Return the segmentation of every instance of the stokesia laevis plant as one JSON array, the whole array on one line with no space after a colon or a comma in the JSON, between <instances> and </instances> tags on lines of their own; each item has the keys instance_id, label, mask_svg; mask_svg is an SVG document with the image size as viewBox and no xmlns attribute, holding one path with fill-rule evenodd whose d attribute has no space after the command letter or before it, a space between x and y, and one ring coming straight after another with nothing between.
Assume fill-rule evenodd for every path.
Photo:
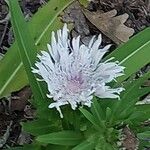
<instances>
[{"instance_id":1,"label":"stokesia laevis plant","mask_svg":"<svg viewBox=\"0 0 150 150\"><path fill-rule=\"evenodd\" d=\"M113 80L117 77L123 75L124 67L119 65L117 61L111 62L112 58L103 62L102 58L106 52L107 52L111 45L108 45L103 48L99 48L103 39L100 34L97 39L94 35L88 46L84 45L85 44L80 44L80 36L71 40L68 37L68 31L66 23L62 30L57 30L57 37L54 32L52 32L51 45L47 44L48 52L44 51L41 51L41 55L37 56L39 60L35 64L36 68L33 68L33 73L38 73L47 84L49 93L46 95L50 98L53 98L54 102L49 105L49 108L55 108L59 111L61 119L63 116L60 107L64 105L70 104L72 109L74 110L77 108L78 104L83 105L90 107L92 102L93 96L94 95L100 98L119 98L119 94L123 89L122 87L116 88L112 88L106 84Z\"/></svg>"}]
</instances>

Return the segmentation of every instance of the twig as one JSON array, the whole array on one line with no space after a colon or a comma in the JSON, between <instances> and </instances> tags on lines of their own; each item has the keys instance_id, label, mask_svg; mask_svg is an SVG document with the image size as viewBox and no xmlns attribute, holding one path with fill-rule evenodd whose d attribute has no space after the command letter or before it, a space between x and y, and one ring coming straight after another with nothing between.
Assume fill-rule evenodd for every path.
<instances>
[{"instance_id":1,"label":"twig","mask_svg":"<svg viewBox=\"0 0 150 150\"><path fill-rule=\"evenodd\" d=\"M0 40L0 48L1 46L3 41L7 30L8 25L8 21L6 21L6 22L2 36Z\"/></svg>"}]
</instances>

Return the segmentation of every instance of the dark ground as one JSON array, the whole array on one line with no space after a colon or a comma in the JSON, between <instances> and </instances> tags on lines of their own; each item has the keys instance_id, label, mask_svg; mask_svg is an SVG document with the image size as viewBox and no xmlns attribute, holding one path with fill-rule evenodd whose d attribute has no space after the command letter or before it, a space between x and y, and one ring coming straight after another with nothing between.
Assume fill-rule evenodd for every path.
<instances>
[{"instance_id":1,"label":"dark ground","mask_svg":"<svg viewBox=\"0 0 150 150\"><path fill-rule=\"evenodd\" d=\"M30 135L26 134L21 131L21 127L20 123L21 121L32 120L34 117L35 112L34 111L28 100L31 96L31 92L29 87L26 87L21 90L12 94L6 98L3 98L0 102L0 140L1 142L3 137L4 139L3 143L0 143L1 148L11 147L20 144L26 143L30 143L31 139ZM91 11L101 10L105 12L115 9L118 11L118 15L126 13L129 15L129 18L125 24L129 27L133 28L135 30L135 34L141 31L145 28L150 26L150 0L95 0L95 2L91 2L90 6L87 8ZM73 11L67 10L63 17L63 21L69 21L74 22L74 29L72 32L72 36L77 34L81 34L84 40L82 41L85 42L86 38L90 37L92 34L96 34L100 32L100 31L88 21L85 18L78 6L74 8L73 5ZM12 30L10 22L9 10L7 5L4 0L0 0L0 53L5 54L7 50L11 45L13 41L13 37ZM45 2L44 0L23 0L20 4L26 18L29 19ZM128 141L125 149L130 150L136 150L132 147L134 147L135 141L129 145ZM104 36L104 44L112 42L110 39ZM74 15L77 13L82 16L82 20L77 19ZM133 137L129 136L129 140ZM84 23L84 28L82 27Z\"/></svg>"}]
</instances>

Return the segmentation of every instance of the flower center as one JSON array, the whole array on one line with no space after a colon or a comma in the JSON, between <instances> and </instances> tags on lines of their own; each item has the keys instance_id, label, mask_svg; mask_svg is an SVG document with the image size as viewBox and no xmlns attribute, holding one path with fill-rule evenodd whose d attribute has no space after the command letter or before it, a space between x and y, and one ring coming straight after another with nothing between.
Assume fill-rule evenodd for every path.
<instances>
[{"instance_id":1,"label":"flower center","mask_svg":"<svg viewBox=\"0 0 150 150\"><path fill-rule=\"evenodd\" d=\"M73 77L69 80L67 82L67 88L66 86L68 93L76 93L80 92L83 86L83 81L81 77L82 76L77 76Z\"/></svg>"}]
</instances>

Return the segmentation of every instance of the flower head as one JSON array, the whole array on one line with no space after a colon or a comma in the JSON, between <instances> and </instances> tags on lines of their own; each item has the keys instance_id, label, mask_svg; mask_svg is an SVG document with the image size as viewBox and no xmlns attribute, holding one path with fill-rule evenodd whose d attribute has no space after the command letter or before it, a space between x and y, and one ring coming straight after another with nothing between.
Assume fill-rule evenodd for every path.
<instances>
[{"instance_id":1,"label":"flower head","mask_svg":"<svg viewBox=\"0 0 150 150\"><path fill-rule=\"evenodd\" d=\"M94 95L100 98L119 98L119 95L123 88L116 88L114 89L106 85L117 77L123 75L123 71L124 67L118 65L118 62L111 62L112 58L106 61L102 61L102 58L106 52L107 52L111 45L108 45L103 48L99 48L101 44L102 38L100 34L97 39L94 35L88 46L84 45L85 44L80 44L80 36L71 40L68 39L68 31L66 23L62 30L58 30L56 38L54 32L52 32L51 45L47 44L48 52L42 50L41 55L36 56L40 59L35 63L36 67L33 70L33 72L39 74L44 80L47 84L49 93L46 95L50 98L53 98L54 102L49 105L49 109L55 107L59 112L61 117L63 117L61 111L60 106L70 104L72 109L74 110L77 108L78 104L85 105L89 107L91 106L93 95Z\"/></svg>"}]
</instances>

